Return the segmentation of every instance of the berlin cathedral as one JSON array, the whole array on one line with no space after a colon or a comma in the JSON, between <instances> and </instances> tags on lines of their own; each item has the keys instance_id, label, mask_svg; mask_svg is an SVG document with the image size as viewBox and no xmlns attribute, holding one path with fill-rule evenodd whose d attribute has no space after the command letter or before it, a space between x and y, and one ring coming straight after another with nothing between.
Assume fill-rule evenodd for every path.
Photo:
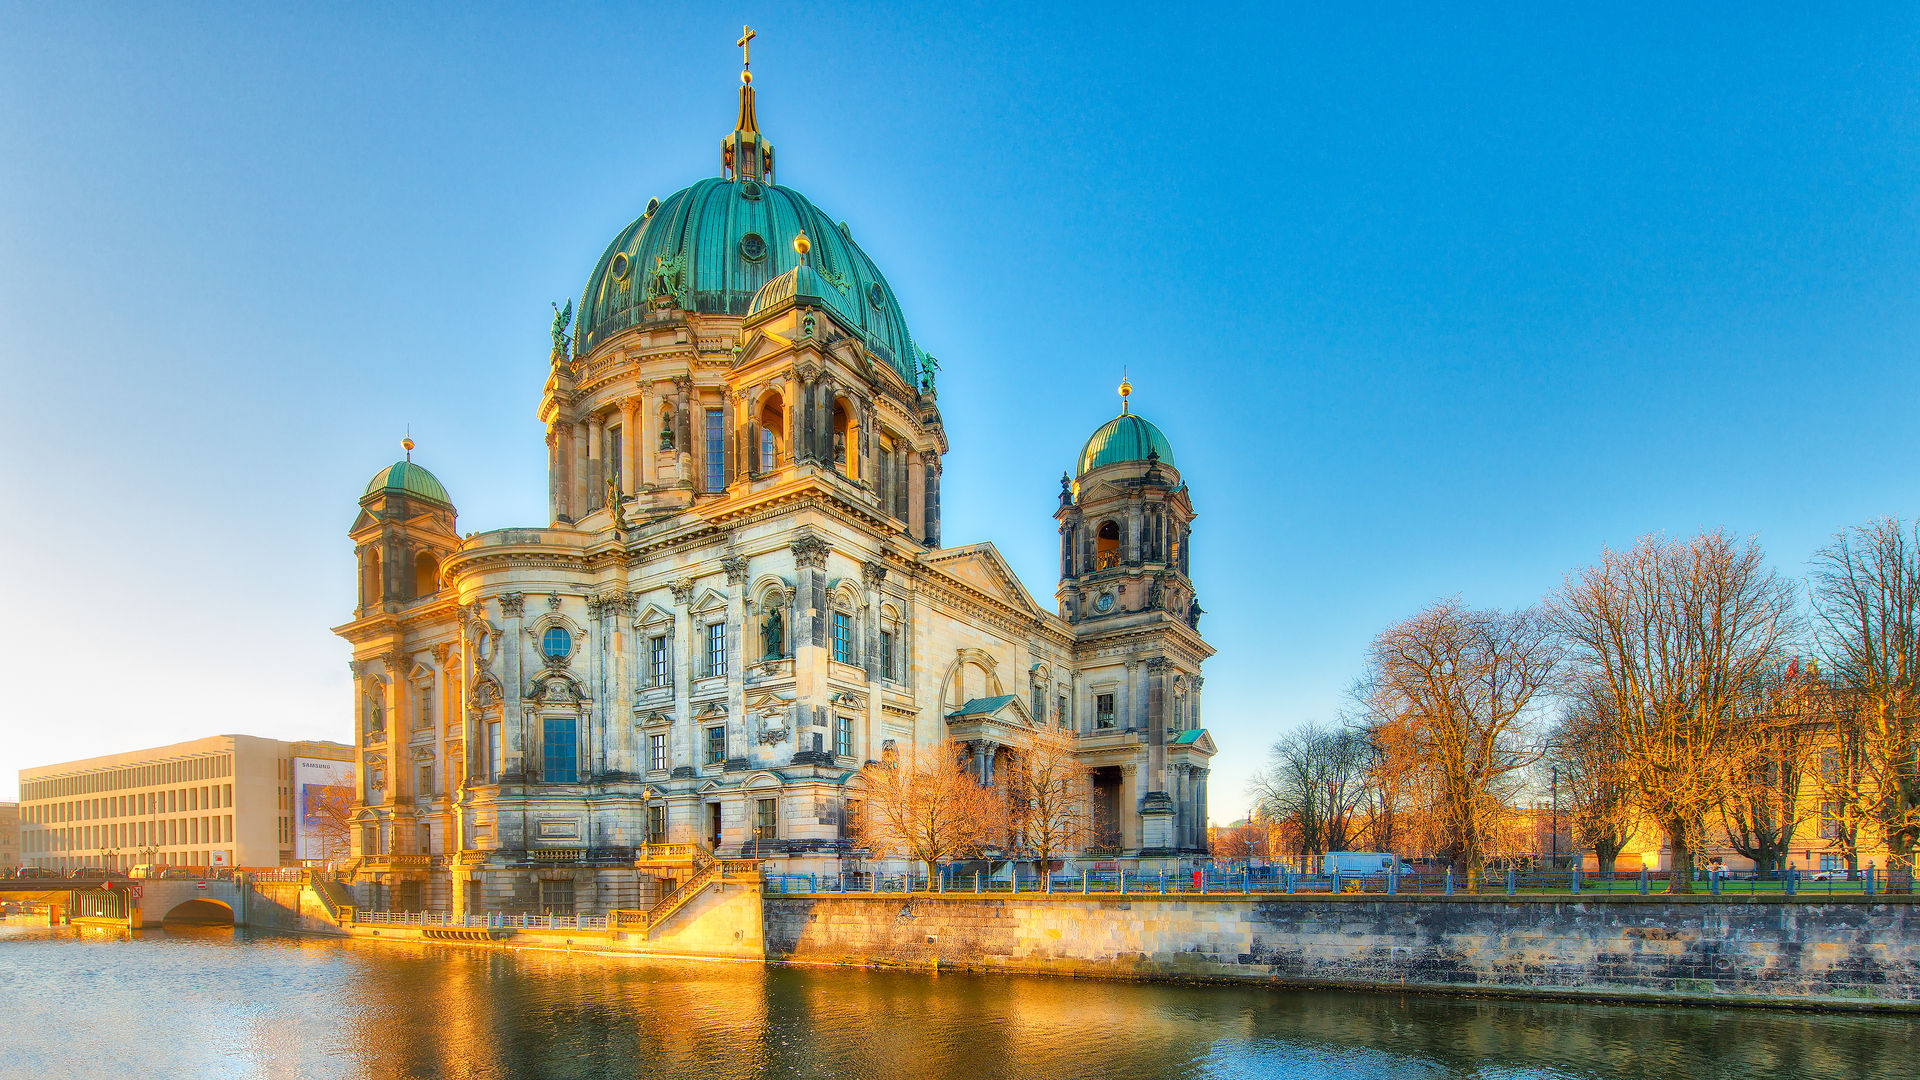
<instances>
[{"instance_id":1,"label":"berlin cathedral","mask_svg":"<svg viewBox=\"0 0 1920 1080\"><path fill-rule=\"evenodd\" d=\"M1189 569L1192 500L1161 430L1127 406L1090 436L1059 496L1060 577L1051 610L1031 597L991 542L944 546L940 518L944 432L932 358L917 346L894 291L848 229L776 177L774 147L758 126L751 73L743 69L737 123L721 144L721 173L647 204L592 267L573 324L559 311L539 405L549 458L549 523L460 536L453 497L411 454L371 478L350 531L358 562L358 607L337 633L351 643L358 770L349 869L363 905L456 914L597 911L645 904L663 882L635 869L656 848L761 860L769 872L818 873L883 866L851 838L864 765L915 753L952 753L989 785L1003 760L1036 738L1059 740L1085 768L1098 827L1068 865L1119 859L1168 868L1205 851L1210 740L1201 726L1201 663L1208 657Z\"/></svg>"}]
</instances>

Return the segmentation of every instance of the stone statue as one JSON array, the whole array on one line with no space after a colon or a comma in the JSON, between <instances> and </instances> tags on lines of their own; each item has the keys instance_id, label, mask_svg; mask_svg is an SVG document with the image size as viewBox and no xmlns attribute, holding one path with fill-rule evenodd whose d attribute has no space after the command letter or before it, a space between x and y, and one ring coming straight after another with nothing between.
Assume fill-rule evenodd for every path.
<instances>
[{"instance_id":1,"label":"stone statue","mask_svg":"<svg viewBox=\"0 0 1920 1080\"><path fill-rule=\"evenodd\" d=\"M764 658L770 660L783 658L783 619L778 606L771 606L762 627L764 646Z\"/></svg>"},{"instance_id":2,"label":"stone statue","mask_svg":"<svg viewBox=\"0 0 1920 1080\"><path fill-rule=\"evenodd\" d=\"M675 444L672 420L663 418L664 422L661 427L659 441L659 450L668 451L675 449Z\"/></svg>"},{"instance_id":3,"label":"stone statue","mask_svg":"<svg viewBox=\"0 0 1920 1080\"><path fill-rule=\"evenodd\" d=\"M940 367L938 360L931 354L921 351L921 364L923 372L922 391L931 392L935 389L936 374Z\"/></svg>"},{"instance_id":4,"label":"stone statue","mask_svg":"<svg viewBox=\"0 0 1920 1080\"><path fill-rule=\"evenodd\" d=\"M551 331L554 353L565 354L568 348L567 329L571 322L573 313L572 302L569 298L564 309L554 305L555 314Z\"/></svg>"},{"instance_id":5,"label":"stone statue","mask_svg":"<svg viewBox=\"0 0 1920 1080\"><path fill-rule=\"evenodd\" d=\"M628 528L622 504L622 499L617 476L608 475L605 482L606 486L605 500L615 528L623 531Z\"/></svg>"}]
</instances>

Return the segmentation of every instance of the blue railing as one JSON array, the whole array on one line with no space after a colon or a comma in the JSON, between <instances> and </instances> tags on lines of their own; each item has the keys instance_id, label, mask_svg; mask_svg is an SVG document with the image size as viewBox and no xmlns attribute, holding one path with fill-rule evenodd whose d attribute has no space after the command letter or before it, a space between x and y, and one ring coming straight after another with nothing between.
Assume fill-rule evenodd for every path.
<instances>
[{"instance_id":1,"label":"blue railing","mask_svg":"<svg viewBox=\"0 0 1920 1080\"><path fill-rule=\"evenodd\" d=\"M368 912L355 909L353 920L355 924L405 927L514 930L535 929L566 930L607 930L609 921L608 916L518 915L491 914L456 916L427 912Z\"/></svg>"}]
</instances>

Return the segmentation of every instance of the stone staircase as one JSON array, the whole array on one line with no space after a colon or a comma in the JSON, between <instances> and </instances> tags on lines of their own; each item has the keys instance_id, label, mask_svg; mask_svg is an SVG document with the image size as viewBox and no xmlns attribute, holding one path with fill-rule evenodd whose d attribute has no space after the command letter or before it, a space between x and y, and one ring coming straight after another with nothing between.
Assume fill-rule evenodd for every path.
<instances>
[{"instance_id":1,"label":"stone staircase","mask_svg":"<svg viewBox=\"0 0 1920 1080\"><path fill-rule=\"evenodd\" d=\"M609 929L617 931L638 933L645 937L712 885L722 881L758 880L759 866L755 859L732 860L716 858L710 850L699 844L675 844L671 845L646 845L636 863L641 866L670 867L688 866L694 872L647 911L621 910L609 912Z\"/></svg>"}]
</instances>

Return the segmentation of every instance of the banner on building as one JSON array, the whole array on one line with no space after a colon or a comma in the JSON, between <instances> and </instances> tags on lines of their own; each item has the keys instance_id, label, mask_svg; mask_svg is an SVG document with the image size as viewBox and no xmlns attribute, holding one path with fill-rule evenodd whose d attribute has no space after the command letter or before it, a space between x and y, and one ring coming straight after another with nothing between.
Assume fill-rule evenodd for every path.
<instances>
[{"instance_id":1,"label":"banner on building","mask_svg":"<svg viewBox=\"0 0 1920 1080\"><path fill-rule=\"evenodd\" d=\"M295 859L322 861L344 857L348 854L349 824L354 802L354 765L351 761L293 758L293 769L296 804Z\"/></svg>"}]
</instances>

